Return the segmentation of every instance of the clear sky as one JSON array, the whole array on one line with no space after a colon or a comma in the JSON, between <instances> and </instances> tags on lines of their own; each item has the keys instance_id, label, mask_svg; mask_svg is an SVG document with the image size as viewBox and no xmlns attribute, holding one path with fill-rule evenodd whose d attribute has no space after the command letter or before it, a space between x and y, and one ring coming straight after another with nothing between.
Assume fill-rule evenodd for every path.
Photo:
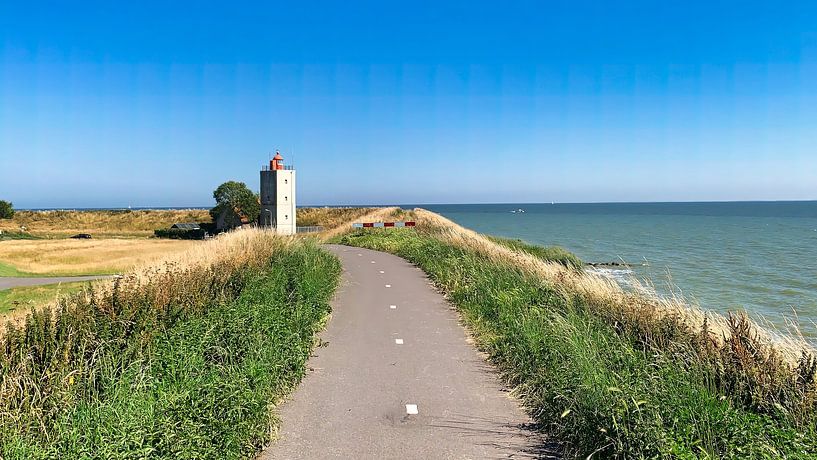
<instances>
[{"instance_id":1,"label":"clear sky","mask_svg":"<svg viewBox=\"0 0 817 460\"><path fill-rule=\"evenodd\" d=\"M571 1L353 2L48 2L0 0L0 197L22 207L208 206L213 189L224 180L241 180L258 190L258 170L277 147L298 169L299 204L642 201L778 199L817 199L817 2L694 1L594 2Z\"/></svg>"}]
</instances>

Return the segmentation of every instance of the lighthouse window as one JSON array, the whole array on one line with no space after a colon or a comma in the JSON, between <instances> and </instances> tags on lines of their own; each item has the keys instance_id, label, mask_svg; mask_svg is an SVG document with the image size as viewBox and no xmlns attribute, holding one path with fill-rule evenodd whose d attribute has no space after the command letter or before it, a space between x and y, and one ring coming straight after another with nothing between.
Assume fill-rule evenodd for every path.
<instances>
[{"instance_id":1,"label":"lighthouse window","mask_svg":"<svg viewBox=\"0 0 817 460\"><path fill-rule=\"evenodd\" d=\"M286 185L288 183L288 179L285 179L284 183L285 182Z\"/></svg>"},{"instance_id":2,"label":"lighthouse window","mask_svg":"<svg viewBox=\"0 0 817 460\"><path fill-rule=\"evenodd\" d=\"M285 201L288 201L288 197L286 195L285 197Z\"/></svg>"},{"instance_id":3,"label":"lighthouse window","mask_svg":"<svg viewBox=\"0 0 817 460\"><path fill-rule=\"evenodd\" d=\"M285 215L285 220L288 220L288 215Z\"/></svg>"}]
</instances>

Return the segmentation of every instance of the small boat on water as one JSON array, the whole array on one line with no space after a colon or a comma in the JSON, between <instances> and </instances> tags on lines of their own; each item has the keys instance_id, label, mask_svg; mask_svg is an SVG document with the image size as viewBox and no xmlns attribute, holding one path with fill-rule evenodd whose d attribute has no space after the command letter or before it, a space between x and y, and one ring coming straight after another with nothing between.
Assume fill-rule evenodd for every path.
<instances>
[{"instance_id":1,"label":"small boat on water","mask_svg":"<svg viewBox=\"0 0 817 460\"><path fill-rule=\"evenodd\" d=\"M509 211L512 213L523 213L527 212L525 210L520 208L521 209L514 210Z\"/></svg>"}]
</instances>

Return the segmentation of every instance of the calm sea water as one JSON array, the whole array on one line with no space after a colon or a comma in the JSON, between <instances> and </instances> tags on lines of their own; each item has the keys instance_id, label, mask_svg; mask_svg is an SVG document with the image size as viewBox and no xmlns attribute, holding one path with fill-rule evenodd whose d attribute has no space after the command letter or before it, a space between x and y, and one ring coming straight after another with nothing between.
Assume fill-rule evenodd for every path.
<instances>
[{"instance_id":1,"label":"calm sea water","mask_svg":"<svg viewBox=\"0 0 817 460\"><path fill-rule=\"evenodd\" d=\"M563 246L589 262L624 261L648 266L632 266L632 271L613 269L603 271L623 283L631 274L651 280L659 293L667 294L671 288L705 308L720 311L742 309L759 314L781 326L784 315L790 318L797 312L801 329L810 337L817 336L817 227L817 201L804 202L656 203L435 205L422 206L479 232L522 239L531 243ZM511 213L522 208L524 213Z\"/></svg>"}]
</instances>

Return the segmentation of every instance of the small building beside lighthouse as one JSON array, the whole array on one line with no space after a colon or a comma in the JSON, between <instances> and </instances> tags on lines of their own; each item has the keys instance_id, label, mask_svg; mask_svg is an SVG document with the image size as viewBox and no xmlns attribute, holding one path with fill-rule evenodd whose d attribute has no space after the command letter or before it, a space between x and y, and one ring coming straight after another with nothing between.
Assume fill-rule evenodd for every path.
<instances>
[{"instance_id":1,"label":"small building beside lighthouse","mask_svg":"<svg viewBox=\"0 0 817 460\"><path fill-rule=\"evenodd\" d=\"M296 225L296 187L295 183L296 177L295 171L292 166L284 165L284 159L278 150L268 166L264 165L260 173L260 189L261 211L259 218L259 224L263 227L273 228L278 234L287 235L295 234L297 230Z\"/></svg>"}]
</instances>

